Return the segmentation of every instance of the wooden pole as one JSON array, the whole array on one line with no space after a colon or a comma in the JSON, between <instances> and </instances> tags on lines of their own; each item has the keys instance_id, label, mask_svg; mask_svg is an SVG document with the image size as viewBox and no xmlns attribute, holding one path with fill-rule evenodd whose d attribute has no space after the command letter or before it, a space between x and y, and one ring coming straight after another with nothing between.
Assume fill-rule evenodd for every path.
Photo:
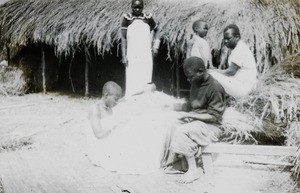
<instances>
[{"instance_id":1,"label":"wooden pole","mask_svg":"<svg viewBox=\"0 0 300 193\"><path fill-rule=\"evenodd\" d=\"M10 50L8 44L6 44L7 58L7 63L9 67L10 64Z\"/></svg>"},{"instance_id":2,"label":"wooden pole","mask_svg":"<svg viewBox=\"0 0 300 193\"><path fill-rule=\"evenodd\" d=\"M69 76L69 78L71 86L73 93L75 93L75 90L72 79L71 72L72 65L75 53L75 50L72 55L72 57L70 63L68 72Z\"/></svg>"},{"instance_id":3,"label":"wooden pole","mask_svg":"<svg viewBox=\"0 0 300 193\"><path fill-rule=\"evenodd\" d=\"M180 78L179 75L180 77L179 72L179 65L177 61L176 64L176 94L178 98L180 95Z\"/></svg>"},{"instance_id":4,"label":"wooden pole","mask_svg":"<svg viewBox=\"0 0 300 193\"><path fill-rule=\"evenodd\" d=\"M89 94L89 64L91 60L91 57L87 46L85 46L85 96L88 96Z\"/></svg>"},{"instance_id":5,"label":"wooden pole","mask_svg":"<svg viewBox=\"0 0 300 193\"><path fill-rule=\"evenodd\" d=\"M43 93L45 94L47 93L46 82L46 71L45 73L46 69L45 54L43 44L41 47L41 55L42 71L42 79Z\"/></svg>"}]
</instances>

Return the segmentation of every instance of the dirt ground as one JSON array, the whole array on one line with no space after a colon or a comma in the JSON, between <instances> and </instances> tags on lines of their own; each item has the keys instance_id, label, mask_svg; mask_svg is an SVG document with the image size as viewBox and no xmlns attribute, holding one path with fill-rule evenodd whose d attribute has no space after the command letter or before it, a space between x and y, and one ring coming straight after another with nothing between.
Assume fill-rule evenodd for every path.
<instances>
[{"instance_id":1,"label":"dirt ground","mask_svg":"<svg viewBox=\"0 0 300 193\"><path fill-rule=\"evenodd\" d=\"M265 165L245 163L244 159L251 159L248 157L219 155L214 162L215 169L211 175L204 174L200 179L191 184L183 185L176 181L182 174L165 175L160 171L148 175L120 175L106 171L99 167L93 166L89 161L85 153L86 142L84 129L89 127L87 113L90 105L96 102L97 98L87 98L76 96L65 95L58 93L49 93L45 94L31 94L23 96L0 97L0 193L52 192L85 193L96 192L107 193L114 192L149 193L172 192L241 193L295 193L300 191L293 189L293 183L288 169L272 165Z\"/></svg>"}]
</instances>

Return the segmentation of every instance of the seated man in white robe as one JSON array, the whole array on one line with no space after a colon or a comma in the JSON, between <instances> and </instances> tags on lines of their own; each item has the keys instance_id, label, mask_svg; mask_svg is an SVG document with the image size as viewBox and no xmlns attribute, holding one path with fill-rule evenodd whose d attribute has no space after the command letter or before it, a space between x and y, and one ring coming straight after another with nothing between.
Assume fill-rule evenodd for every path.
<instances>
[{"instance_id":1,"label":"seated man in white robe","mask_svg":"<svg viewBox=\"0 0 300 193\"><path fill-rule=\"evenodd\" d=\"M252 52L249 48L241 39L239 28L234 24L232 24L227 26L224 30L224 43L227 48L232 49L228 59L228 68L224 70L218 69L213 69L208 71L213 77L221 83L227 93L235 98L246 96L253 88L254 90L257 80L257 72L255 59Z\"/></svg>"}]
</instances>

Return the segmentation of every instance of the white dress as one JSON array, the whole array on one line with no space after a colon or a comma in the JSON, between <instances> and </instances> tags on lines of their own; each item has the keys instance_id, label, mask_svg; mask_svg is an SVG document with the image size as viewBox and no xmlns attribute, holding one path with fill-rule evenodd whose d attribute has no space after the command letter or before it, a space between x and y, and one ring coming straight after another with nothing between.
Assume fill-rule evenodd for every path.
<instances>
[{"instance_id":1,"label":"white dress","mask_svg":"<svg viewBox=\"0 0 300 193\"><path fill-rule=\"evenodd\" d=\"M137 92L141 91L144 86L148 83L152 82L153 61L152 57L151 44L151 32L149 24L145 23L142 19L136 19L127 27L127 53L128 65L126 69L126 91L125 96L127 97L137 93Z\"/></svg>"}]
</instances>

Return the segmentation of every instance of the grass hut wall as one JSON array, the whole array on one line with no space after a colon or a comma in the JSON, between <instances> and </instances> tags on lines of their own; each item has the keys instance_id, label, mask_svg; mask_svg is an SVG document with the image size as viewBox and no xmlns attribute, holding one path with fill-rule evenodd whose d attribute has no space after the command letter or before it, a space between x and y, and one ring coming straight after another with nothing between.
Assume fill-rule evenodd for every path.
<instances>
[{"instance_id":1,"label":"grass hut wall","mask_svg":"<svg viewBox=\"0 0 300 193\"><path fill-rule=\"evenodd\" d=\"M51 73L47 71L46 75L50 81L46 86L51 87L51 83L66 84L68 88L73 85L72 89L82 89L84 85L84 65L88 60L90 64L90 73L89 82L94 83L95 89L100 89L102 84L108 80L114 80L124 87L124 69L120 62L120 20L123 13L130 12L130 1L117 0L12 0L0 6L1 42L5 42L11 50L10 58L15 65L26 66L28 73L28 80L36 90L41 90L40 72L43 58L45 59L46 67L53 69ZM299 16L300 4L298 0L229 0L225 2L214 0L155 0L151 1L145 0L145 12L150 12L154 14L154 20L159 21L163 45L156 61L157 72L154 78L154 82L166 82L161 86L157 86L167 91L172 90L173 74L171 68L175 65L181 66L186 53L186 43L193 32L191 27L194 20L199 19L207 20L210 28L207 37L211 47L216 49L220 48L223 30L227 24L235 23L240 27L242 39L246 41L255 55L257 62L257 68L260 73L265 73L271 66L276 64L288 55L299 51ZM179 87L188 87L181 70L178 74L180 81Z\"/></svg>"}]
</instances>

